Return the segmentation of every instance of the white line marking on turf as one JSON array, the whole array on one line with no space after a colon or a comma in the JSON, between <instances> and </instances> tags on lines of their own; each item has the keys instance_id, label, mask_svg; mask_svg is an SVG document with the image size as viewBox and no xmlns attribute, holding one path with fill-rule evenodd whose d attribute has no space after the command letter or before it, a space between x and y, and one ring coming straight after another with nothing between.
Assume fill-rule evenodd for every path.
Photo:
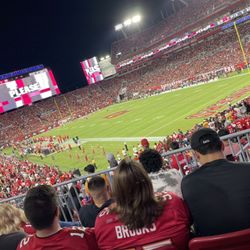
<instances>
[{"instance_id":1,"label":"white line marking on turf","mask_svg":"<svg viewBox=\"0 0 250 250\"><path fill-rule=\"evenodd\" d=\"M80 138L81 143L83 142L87 143L88 142L114 142L112 141L119 142L127 142L132 141L130 142L140 141L144 136L140 137L118 137L110 138L112 137L104 138ZM149 140L152 141L156 141L161 140L165 138L165 136L159 136L155 137L145 137Z\"/></svg>"}]
</instances>

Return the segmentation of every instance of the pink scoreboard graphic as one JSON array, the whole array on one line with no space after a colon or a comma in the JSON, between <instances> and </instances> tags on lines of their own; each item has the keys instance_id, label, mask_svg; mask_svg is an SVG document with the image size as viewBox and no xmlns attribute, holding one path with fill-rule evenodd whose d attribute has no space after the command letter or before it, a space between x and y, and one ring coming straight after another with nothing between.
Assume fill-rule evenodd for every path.
<instances>
[{"instance_id":1,"label":"pink scoreboard graphic","mask_svg":"<svg viewBox=\"0 0 250 250\"><path fill-rule=\"evenodd\" d=\"M46 68L29 73L24 76L18 76L14 78L5 79L0 81L0 113L4 113L4 112L18 108L23 106L30 105L34 102L50 97L54 95L60 94L60 91L58 87L57 83L51 70Z\"/></svg>"},{"instance_id":2,"label":"pink scoreboard graphic","mask_svg":"<svg viewBox=\"0 0 250 250\"><path fill-rule=\"evenodd\" d=\"M87 80L88 84L93 84L97 82L102 81L104 78L103 74L101 70L98 62L96 57L94 57L92 58L81 62L81 65Z\"/></svg>"}]
</instances>

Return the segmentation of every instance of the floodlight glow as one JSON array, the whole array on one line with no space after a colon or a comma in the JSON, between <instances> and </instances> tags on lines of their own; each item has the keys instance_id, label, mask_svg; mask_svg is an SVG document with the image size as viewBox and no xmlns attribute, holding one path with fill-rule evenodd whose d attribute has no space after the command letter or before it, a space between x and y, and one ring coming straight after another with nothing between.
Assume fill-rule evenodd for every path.
<instances>
[{"instance_id":1,"label":"floodlight glow","mask_svg":"<svg viewBox=\"0 0 250 250\"><path fill-rule=\"evenodd\" d=\"M133 23L139 23L141 20L141 16L139 15L137 15L133 17L132 20Z\"/></svg>"},{"instance_id":2,"label":"floodlight glow","mask_svg":"<svg viewBox=\"0 0 250 250\"><path fill-rule=\"evenodd\" d=\"M106 58L103 57L101 57L100 60L102 61Z\"/></svg>"},{"instance_id":3,"label":"floodlight glow","mask_svg":"<svg viewBox=\"0 0 250 250\"><path fill-rule=\"evenodd\" d=\"M109 59L111 57L108 55L104 58Z\"/></svg>"},{"instance_id":4,"label":"floodlight glow","mask_svg":"<svg viewBox=\"0 0 250 250\"><path fill-rule=\"evenodd\" d=\"M119 24L115 26L115 30L118 31L122 29L123 27L123 25L121 24Z\"/></svg>"},{"instance_id":5,"label":"floodlight glow","mask_svg":"<svg viewBox=\"0 0 250 250\"><path fill-rule=\"evenodd\" d=\"M132 21L131 19L128 19L124 21L124 26L126 27L131 25Z\"/></svg>"}]
</instances>

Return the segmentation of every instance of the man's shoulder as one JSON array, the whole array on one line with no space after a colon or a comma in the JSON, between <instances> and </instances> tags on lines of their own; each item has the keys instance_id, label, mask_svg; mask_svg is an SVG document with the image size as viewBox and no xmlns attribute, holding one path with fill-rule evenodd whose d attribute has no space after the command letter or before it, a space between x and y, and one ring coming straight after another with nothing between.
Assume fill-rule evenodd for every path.
<instances>
[{"instance_id":1,"label":"man's shoulder","mask_svg":"<svg viewBox=\"0 0 250 250\"><path fill-rule=\"evenodd\" d=\"M55 241L56 243L59 239L62 245L68 244L68 240L71 239L79 243L79 241L85 241L85 239L88 241L93 238L94 240L94 232L93 230L89 228L77 227L74 227L70 228L64 228L55 234L43 239L47 240L42 242L45 246L49 242ZM41 238L39 238L35 235L30 235L22 240L19 245L17 249L18 250L28 250L33 249L37 245L40 240L44 240Z\"/></svg>"},{"instance_id":2,"label":"man's shoulder","mask_svg":"<svg viewBox=\"0 0 250 250\"><path fill-rule=\"evenodd\" d=\"M235 167L245 167L243 168L248 167L249 167L249 169L247 168L245 169L250 171L250 163L248 162L230 162L231 165Z\"/></svg>"},{"instance_id":3,"label":"man's shoulder","mask_svg":"<svg viewBox=\"0 0 250 250\"><path fill-rule=\"evenodd\" d=\"M202 167L200 167L198 168L192 172L187 175L184 176L182 180L182 185L186 184L187 183L191 180L197 177L198 177L198 176L203 174L203 170Z\"/></svg>"},{"instance_id":4,"label":"man's shoulder","mask_svg":"<svg viewBox=\"0 0 250 250\"><path fill-rule=\"evenodd\" d=\"M221 160L216 160L212 162L210 162L200 167L193 172L183 177L182 182L182 186L190 183L190 181L193 182L193 180L207 174L208 172L212 172L221 171L221 169L229 169L233 170L238 171L239 168L244 168L246 172L249 171L250 173L250 163L234 162L229 161L224 159L219 159Z\"/></svg>"}]
</instances>

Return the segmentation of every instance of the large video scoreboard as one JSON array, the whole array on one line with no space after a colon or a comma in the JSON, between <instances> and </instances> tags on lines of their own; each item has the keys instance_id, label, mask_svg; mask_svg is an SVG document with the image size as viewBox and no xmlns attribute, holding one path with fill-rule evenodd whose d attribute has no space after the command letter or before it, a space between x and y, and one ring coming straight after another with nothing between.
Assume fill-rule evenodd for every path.
<instances>
[{"instance_id":1,"label":"large video scoreboard","mask_svg":"<svg viewBox=\"0 0 250 250\"><path fill-rule=\"evenodd\" d=\"M94 57L87 60L80 62L84 73L87 80L88 84L93 84L103 80L108 77L112 76L112 75L116 74L116 72L115 68L111 63L111 59L109 58L104 58L100 61L98 61L96 57Z\"/></svg>"},{"instance_id":2,"label":"large video scoreboard","mask_svg":"<svg viewBox=\"0 0 250 250\"><path fill-rule=\"evenodd\" d=\"M60 92L52 71L42 65L37 66L18 71L3 75L0 75L0 113L4 113L4 112L28 105L32 105L32 103L61 93Z\"/></svg>"}]
</instances>

